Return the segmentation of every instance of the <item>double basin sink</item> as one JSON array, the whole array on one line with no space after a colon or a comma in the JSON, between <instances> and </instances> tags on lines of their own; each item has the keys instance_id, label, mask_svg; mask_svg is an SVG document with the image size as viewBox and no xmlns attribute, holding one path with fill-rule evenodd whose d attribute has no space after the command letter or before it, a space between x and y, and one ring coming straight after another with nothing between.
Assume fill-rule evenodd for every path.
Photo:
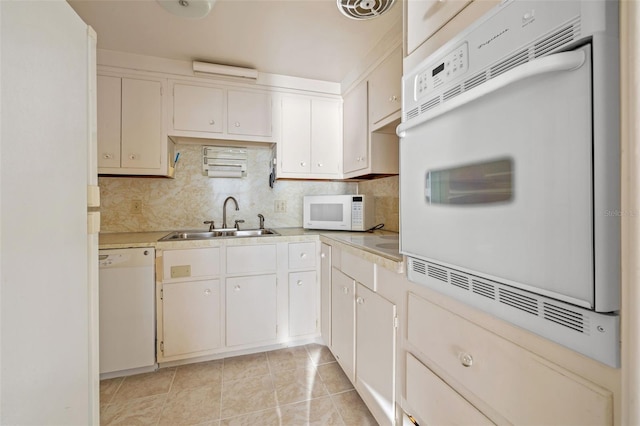
<instances>
[{"instance_id":1,"label":"double basin sink","mask_svg":"<svg viewBox=\"0 0 640 426\"><path fill-rule=\"evenodd\" d=\"M248 229L244 230L230 229L220 229L222 230L204 231L175 231L160 239L160 241L171 241L196 240L218 238L225 237L223 238L236 237L253 237L273 235L281 235L272 229Z\"/></svg>"}]
</instances>

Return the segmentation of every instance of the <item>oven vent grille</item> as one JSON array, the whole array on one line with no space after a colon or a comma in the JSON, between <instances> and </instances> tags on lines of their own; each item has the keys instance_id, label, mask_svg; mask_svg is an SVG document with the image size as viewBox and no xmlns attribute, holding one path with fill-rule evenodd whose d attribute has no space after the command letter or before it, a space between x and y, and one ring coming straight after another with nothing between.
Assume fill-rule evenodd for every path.
<instances>
[{"instance_id":1,"label":"oven vent grille","mask_svg":"<svg viewBox=\"0 0 640 426\"><path fill-rule=\"evenodd\" d=\"M487 282L481 281L476 279L472 279L472 289L473 293L477 294L490 299L495 300L495 290L496 290L495 286Z\"/></svg>"},{"instance_id":2,"label":"oven vent grille","mask_svg":"<svg viewBox=\"0 0 640 426\"><path fill-rule=\"evenodd\" d=\"M550 54L559 49L580 38L581 24L579 15L525 46L521 46L516 50L480 71L470 78L453 86L443 87L444 92L426 102L421 104L420 108L413 108L405 114L406 121L413 119L433 108L450 100L458 95L474 88L512 69L536 58Z\"/></svg>"},{"instance_id":3,"label":"oven vent grille","mask_svg":"<svg viewBox=\"0 0 640 426\"><path fill-rule=\"evenodd\" d=\"M448 282L448 275L447 270L437 267L433 265L429 264L427 268L428 273L427 275L432 278L445 282Z\"/></svg>"},{"instance_id":4,"label":"oven vent grille","mask_svg":"<svg viewBox=\"0 0 640 426\"><path fill-rule=\"evenodd\" d=\"M443 93L443 101L444 102L451 99L456 96L462 93L462 88L461 86L457 86L453 88Z\"/></svg>"},{"instance_id":5,"label":"oven vent grille","mask_svg":"<svg viewBox=\"0 0 640 426\"><path fill-rule=\"evenodd\" d=\"M493 66L490 69L491 79L511 69L521 65L529 61L528 50L525 49L515 54Z\"/></svg>"},{"instance_id":6,"label":"oven vent grille","mask_svg":"<svg viewBox=\"0 0 640 426\"><path fill-rule=\"evenodd\" d=\"M440 97L438 96L422 104L420 108L420 113L423 113L436 106L440 104Z\"/></svg>"},{"instance_id":7,"label":"oven vent grille","mask_svg":"<svg viewBox=\"0 0 640 426\"><path fill-rule=\"evenodd\" d=\"M406 113L406 120L409 120L418 116L419 114L419 109L420 108L416 107Z\"/></svg>"},{"instance_id":8,"label":"oven vent grille","mask_svg":"<svg viewBox=\"0 0 640 426\"><path fill-rule=\"evenodd\" d=\"M562 28L534 44L534 57L537 58L546 55L557 48L575 40L580 31L580 22L577 18L576 20L563 28Z\"/></svg>"},{"instance_id":9,"label":"oven vent grille","mask_svg":"<svg viewBox=\"0 0 640 426\"><path fill-rule=\"evenodd\" d=\"M504 304L511 306L515 308L534 315L538 315L539 307L538 309L538 304L535 298L520 294L504 288L499 288L499 301Z\"/></svg>"},{"instance_id":10,"label":"oven vent grille","mask_svg":"<svg viewBox=\"0 0 640 426\"><path fill-rule=\"evenodd\" d=\"M543 304L544 318L548 320L582 333L588 333L588 323L584 320L589 320L581 313L545 302Z\"/></svg>"},{"instance_id":11,"label":"oven vent grille","mask_svg":"<svg viewBox=\"0 0 640 426\"><path fill-rule=\"evenodd\" d=\"M483 83L486 82L487 78L486 76L486 72L483 72L467 80L463 83L464 91L466 91Z\"/></svg>"},{"instance_id":12,"label":"oven vent grille","mask_svg":"<svg viewBox=\"0 0 640 426\"><path fill-rule=\"evenodd\" d=\"M474 275L447 267L413 258L410 258L411 265L409 279L422 284L433 285L435 289L443 290L454 297L461 296L462 300L467 302L474 306L485 309L489 306L495 308L495 313L504 313L504 307L508 306L520 312L535 316L538 320L546 324L553 323L554 327L558 325L579 333L590 334L589 317L580 312L580 308L572 309L570 305L499 282L478 277ZM423 277L415 277L411 272L419 273Z\"/></svg>"},{"instance_id":13,"label":"oven vent grille","mask_svg":"<svg viewBox=\"0 0 640 426\"><path fill-rule=\"evenodd\" d=\"M451 272L450 277L451 281L450 281L452 285L459 287L465 290L469 290L469 280L466 276Z\"/></svg>"}]
</instances>

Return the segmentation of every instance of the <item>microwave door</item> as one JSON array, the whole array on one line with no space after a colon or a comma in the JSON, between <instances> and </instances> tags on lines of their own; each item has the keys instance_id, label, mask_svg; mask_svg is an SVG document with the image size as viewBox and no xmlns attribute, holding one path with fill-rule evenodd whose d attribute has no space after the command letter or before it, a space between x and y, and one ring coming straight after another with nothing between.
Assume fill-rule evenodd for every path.
<instances>
[{"instance_id":1,"label":"microwave door","mask_svg":"<svg viewBox=\"0 0 640 426\"><path fill-rule=\"evenodd\" d=\"M401 207L401 252L409 256L437 262L458 269L591 308L594 304L593 251L591 90L591 64L588 46L580 49L585 52L586 60L578 69L531 76L496 89L405 131L400 148L402 173L400 185Z\"/></svg>"},{"instance_id":2,"label":"microwave door","mask_svg":"<svg viewBox=\"0 0 640 426\"><path fill-rule=\"evenodd\" d=\"M344 197L337 197L343 199L338 201L321 201L309 203L309 210L308 215L309 219L308 228L316 229L339 230L351 230L351 203L344 201Z\"/></svg>"}]
</instances>

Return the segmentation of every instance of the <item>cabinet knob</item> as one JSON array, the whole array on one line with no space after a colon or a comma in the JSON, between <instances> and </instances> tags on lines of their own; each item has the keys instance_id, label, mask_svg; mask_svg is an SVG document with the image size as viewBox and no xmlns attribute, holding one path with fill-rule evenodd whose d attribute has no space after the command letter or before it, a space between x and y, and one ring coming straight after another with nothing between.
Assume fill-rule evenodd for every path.
<instances>
[{"instance_id":1,"label":"cabinet knob","mask_svg":"<svg viewBox=\"0 0 640 426\"><path fill-rule=\"evenodd\" d=\"M325 253L321 253L321 258L324 258L322 259L326 258L326 254Z\"/></svg>"},{"instance_id":2,"label":"cabinet knob","mask_svg":"<svg viewBox=\"0 0 640 426\"><path fill-rule=\"evenodd\" d=\"M356 300L357 304L361 305L364 304L364 300L365 302L364 298L360 297L359 296Z\"/></svg>"},{"instance_id":3,"label":"cabinet knob","mask_svg":"<svg viewBox=\"0 0 640 426\"><path fill-rule=\"evenodd\" d=\"M304 167L306 166L306 162L300 162L300 164L303 168Z\"/></svg>"},{"instance_id":4,"label":"cabinet knob","mask_svg":"<svg viewBox=\"0 0 640 426\"><path fill-rule=\"evenodd\" d=\"M102 155L103 159L111 159L113 158L113 154L109 153L106 153Z\"/></svg>"},{"instance_id":5,"label":"cabinet knob","mask_svg":"<svg viewBox=\"0 0 640 426\"><path fill-rule=\"evenodd\" d=\"M240 127L240 123L239 122L235 122L234 125L236 127Z\"/></svg>"},{"instance_id":6,"label":"cabinet knob","mask_svg":"<svg viewBox=\"0 0 640 426\"><path fill-rule=\"evenodd\" d=\"M460 353L459 355L459 359L461 363L464 367L471 367L473 364L473 359L471 355L467 353Z\"/></svg>"},{"instance_id":7,"label":"cabinet knob","mask_svg":"<svg viewBox=\"0 0 640 426\"><path fill-rule=\"evenodd\" d=\"M306 253L301 253L300 256L301 259L307 258L305 257L307 256Z\"/></svg>"},{"instance_id":8,"label":"cabinet knob","mask_svg":"<svg viewBox=\"0 0 640 426\"><path fill-rule=\"evenodd\" d=\"M398 97L395 95L393 95L389 97L389 101L392 102L394 102L398 100Z\"/></svg>"},{"instance_id":9,"label":"cabinet knob","mask_svg":"<svg viewBox=\"0 0 640 426\"><path fill-rule=\"evenodd\" d=\"M322 167L324 165L322 163L318 162L317 165L318 167Z\"/></svg>"},{"instance_id":10,"label":"cabinet knob","mask_svg":"<svg viewBox=\"0 0 640 426\"><path fill-rule=\"evenodd\" d=\"M241 289L240 285L235 285L234 287L234 291L237 292L239 292Z\"/></svg>"},{"instance_id":11,"label":"cabinet knob","mask_svg":"<svg viewBox=\"0 0 640 426\"><path fill-rule=\"evenodd\" d=\"M211 294L211 290L208 288L204 290L204 294L207 296L209 296Z\"/></svg>"},{"instance_id":12,"label":"cabinet knob","mask_svg":"<svg viewBox=\"0 0 640 426\"><path fill-rule=\"evenodd\" d=\"M302 280L298 280L296 284L298 285L296 286L301 286L303 285L303 281Z\"/></svg>"},{"instance_id":13,"label":"cabinet knob","mask_svg":"<svg viewBox=\"0 0 640 426\"><path fill-rule=\"evenodd\" d=\"M129 157L130 160L136 160L138 158L137 154L130 154Z\"/></svg>"},{"instance_id":14,"label":"cabinet knob","mask_svg":"<svg viewBox=\"0 0 640 426\"><path fill-rule=\"evenodd\" d=\"M209 123L210 125L214 125L215 123L215 121L214 120L210 120Z\"/></svg>"}]
</instances>

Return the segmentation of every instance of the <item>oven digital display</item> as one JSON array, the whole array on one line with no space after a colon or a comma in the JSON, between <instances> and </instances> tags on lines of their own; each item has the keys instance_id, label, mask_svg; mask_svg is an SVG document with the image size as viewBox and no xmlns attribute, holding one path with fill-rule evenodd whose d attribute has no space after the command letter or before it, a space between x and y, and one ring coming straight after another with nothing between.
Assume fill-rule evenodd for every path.
<instances>
[{"instance_id":1,"label":"oven digital display","mask_svg":"<svg viewBox=\"0 0 640 426\"><path fill-rule=\"evenodd\" d=\"M443 71L445 66L443 62L442 64L441 64L437 67L433 69L432 73L432 77L435 76L442 71Z\"/></svg>"}]
</instances>

